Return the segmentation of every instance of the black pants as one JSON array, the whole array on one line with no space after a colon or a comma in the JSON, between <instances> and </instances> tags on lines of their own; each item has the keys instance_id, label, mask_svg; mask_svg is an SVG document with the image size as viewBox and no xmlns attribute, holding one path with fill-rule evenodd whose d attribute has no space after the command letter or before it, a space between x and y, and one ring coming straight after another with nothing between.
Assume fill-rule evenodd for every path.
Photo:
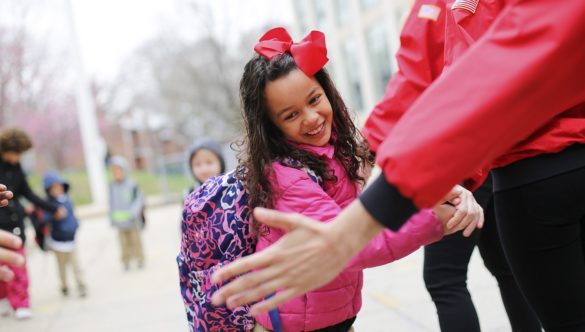
<instances>
[{"instance_id":1,"label":"black pants","mask_svg":"<svg viewBox=\"0 0 585 332\"><path fill-rule=\"evenodd\" d=\"M313 332L346 332L350 330L357 317L353 317L338 324L321 329L316 330Z\"/></svg>"},{"instance_id":2,"label":"black pants","mask_svg":"<svg viewBox=\"0 0 585 332\"><path fill-rule=\"evenodd\" d=\"M446 332L471 332L480 331L480 326L477 314L466 284L468 266L473 250L477 246L487 268L496 279L498 283L502 299L513 331L532 332L541 330L538 319L522 295L507 263L498 235L497 225L495 219L493 196L491 192L491 185L487 184L476 191L474 195L479 204L484 208L485 218L484 228L480 231L475 231L471 237L467 238L460 232L447 236L440 241L425 247L424 266L423 276L427 289L436 305L441 331Z\"/></svg>"},{"instance_id":3,"label":"black pants","mask_svg":"<svg viewBox=\"0 0 585 332\"><path fill-rule=\"evenodd\" d=\"M568 331L585 331L585 168L584 168L551 177L547 179L495 193L495 203L500 235L508 260L520 287L537 314L547 332Z\"/></svg>"}]
</instances>

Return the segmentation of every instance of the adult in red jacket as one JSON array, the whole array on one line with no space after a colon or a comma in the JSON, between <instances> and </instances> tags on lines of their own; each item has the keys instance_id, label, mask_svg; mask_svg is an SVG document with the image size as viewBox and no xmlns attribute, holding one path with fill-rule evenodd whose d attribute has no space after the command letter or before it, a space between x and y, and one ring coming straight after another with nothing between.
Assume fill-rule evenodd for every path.
<instances>
[{"instance_id":1,"label":"adult in red jacket","mask_svg":"<svg viewBox=\"0 0 585 332\"><path fill-rule=\"evenodd\" d=\"M453 185L469 178L480 182L485 173L476 170L493 168L496 212L501 239L509 262L520 287L540 319L545 331L585 331L585 123L585 2L537 0L481 1L490 8L500 6L493 14L494 19L483 35L474 42L465 27L481 17L474 4L477 0L458 1L459 8L453 9L453 33L462 34L458 44L445 53L446 68L439 78L415 101L378 148L377 161L385 173L331 223L322 226L301 216L291 216L263 210L255 214L257 219L292 230L269 250L248 257L217 271L216 280L222 280L256 268L262 269L231 282L214 296L215 303L227 302L230 307L259 299L279 289L286 289L276 296L256 305L253 310L266 310L325 283L342 270L347 261L381 230L380 224L396 230L417 208L435 205ZM475 43L455 62L450 62L465 44Z\"/></svg>"},{"instance_id":2,"label":"adult in red jacket","mask_svg":"<svg viewBox=\"0 0 585 332\"><path fill-rule=\"evenodd\" d=\"M459 233L452 234L435 243L425 246L424 253L424 278L425 284L436 306L441 331L464 331L469 332L480 331L479 319L467 287L467 269L473 250L477 246L487 268L497 280L504 305L513 331L541 331L540 322L520 291L507 262L498 236L492 190L492 180L490 176L474 194L477 201L484 208L486 221L483 228L466 237ZM452 19L461 9L451 9L452 4L445 0L417 0L401 32L401 46L396 56L399 68L388 84L386 93L378 105L373 110L362 131L373 151L377 151L382 141L391 133L392 129L416 99L440 76L445 64L445 52L450 62L453 52L448 47L453 47L460 35L456 33L446 33L455 26ZM500 7L490 8L488 4L480 3L475 14L490 12L481 19L476 19L474 24L468 24L465 29L474 32L466 35L474 40L480 37L491 23ZM446 18L450 23L446 28ZM459 53L463 53L463 47Z\"/></svg>"}]
</instances>

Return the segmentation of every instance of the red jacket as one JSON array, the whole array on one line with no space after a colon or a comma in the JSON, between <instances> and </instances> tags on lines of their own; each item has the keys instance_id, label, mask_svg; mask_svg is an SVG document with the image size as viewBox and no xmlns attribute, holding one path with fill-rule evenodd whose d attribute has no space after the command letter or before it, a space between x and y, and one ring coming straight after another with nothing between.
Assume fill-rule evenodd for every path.
<instances>
[{"instance_id":1,"label":"red jacket","mask_svg":"<svg viewBox=\"0 0 585 332\"><path fill-rule=\"evenodd\" d=\"M419 208L434 205L454 184L473 177L478 183L489 168L504 166L518 160L544 153L558 152L574 143L585 143L585 24L585 1L556 2L547 0L480 0L475 11L453 6L453 1L447 1L443 10L445 23L442 34L440 25L431 20L420 21L418 14L422 4L440 4L445 2L435 1L417 2L401 37L403 43L398 55L400 70L390 82L385 98L376 108L367 123L364 132L369 142L378 153L378 160L388 181L396 186L404 196L411 198ZM443 48L443 68L437 65L439 48ZM427 28L412 29L408 27L422 25ZM443 69L439 77L433 75Z\"/></svg>"},{"instance_id":2,"label":"red jacket","mask_svg":"<svg viewBox=\"0 0 585 332\"><path fill-rule=\"evenodd\" d=\"M405 23L400 36L401 46L396 55L399 69L392 77L381 100L370 113L362 132L372 150L377 152L379 146L409 107L442 72L444 64L445 0L417 0L410 14Z\"/></svg>"}]
</instances>

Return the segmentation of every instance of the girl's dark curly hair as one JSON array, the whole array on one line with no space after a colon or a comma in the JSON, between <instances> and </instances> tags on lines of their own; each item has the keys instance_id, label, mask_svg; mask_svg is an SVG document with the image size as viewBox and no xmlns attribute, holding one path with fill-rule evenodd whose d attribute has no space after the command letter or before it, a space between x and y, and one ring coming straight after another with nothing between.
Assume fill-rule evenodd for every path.
<instances>
[{"instance_id":1,"label":"girl's dark curly hair","mask_svg":"<svg viewBox=\"0 0 585 332\"><path fill-rule=\"evenodd\" d=\"M18 128L6 128L0 132L0 152L13 152L21 154L29 150L33 145L32 141L29 136L22 130Z\"/></svg>"},{"instance_id":2,"label":"girl's dark curly hair","mask_svg":"<svg viewBox=\"0 0 585 332\"><path fill-rule=\"evenodd\" d=\"M273 171L271 165L275 160L283 161L288 156L314 171L325 181L336 181L335 177L327 170L327 163L318 156L290 145L281 132L270 120L266 103L265 88L267 84L284 76L298 68L292 56L288 52L269 60L262 56L257 54L245 65L244 71L240 84L240 93L246 136L240 144L242 148L238 156L239 163L243 166L237 176L244 181L248 189L250 207L272 207L274 195L269 179ZM356 128L345 104L325 68L318 71L314 76L321 86L331 104L333 112L332 139L331 143L335 146L335 156L340 162L351 180L363 184L364 180L359 171L367 165L371 165L369 158L369 151L362 136Z\"/></svg>"}]
</instances>

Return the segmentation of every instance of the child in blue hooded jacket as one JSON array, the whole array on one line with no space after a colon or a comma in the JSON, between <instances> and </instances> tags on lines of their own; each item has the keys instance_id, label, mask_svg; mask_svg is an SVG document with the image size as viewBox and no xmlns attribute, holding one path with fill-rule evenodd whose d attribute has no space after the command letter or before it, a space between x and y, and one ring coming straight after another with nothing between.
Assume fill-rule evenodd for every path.
<instances>
[{"instance_id":1,"label":"child in blue hooded jacket","mask_svg":"<svg viewBox=\"0 0 585 332\"><path fill-rule=\"evenodd\" d=\"M43 185L46 192L48 201L54 204L64 207L68 212L65 217L58 219L51 214L46 213L42 222L50 224L50 236L48 239L48 247L54 252L56 257L61 285L61 291L64 297L69 295L69 289L67 281L67 270L70 265L73 270L74 277L77 283L79 296L85 297L87 293L86 285L76 255L76 243L75 238L79 224L78 220L74 213L74 207L72 202L68 195L70 185L61 175L55 172L49 172L44 175Z\"/></svg>"}]
</instances>

